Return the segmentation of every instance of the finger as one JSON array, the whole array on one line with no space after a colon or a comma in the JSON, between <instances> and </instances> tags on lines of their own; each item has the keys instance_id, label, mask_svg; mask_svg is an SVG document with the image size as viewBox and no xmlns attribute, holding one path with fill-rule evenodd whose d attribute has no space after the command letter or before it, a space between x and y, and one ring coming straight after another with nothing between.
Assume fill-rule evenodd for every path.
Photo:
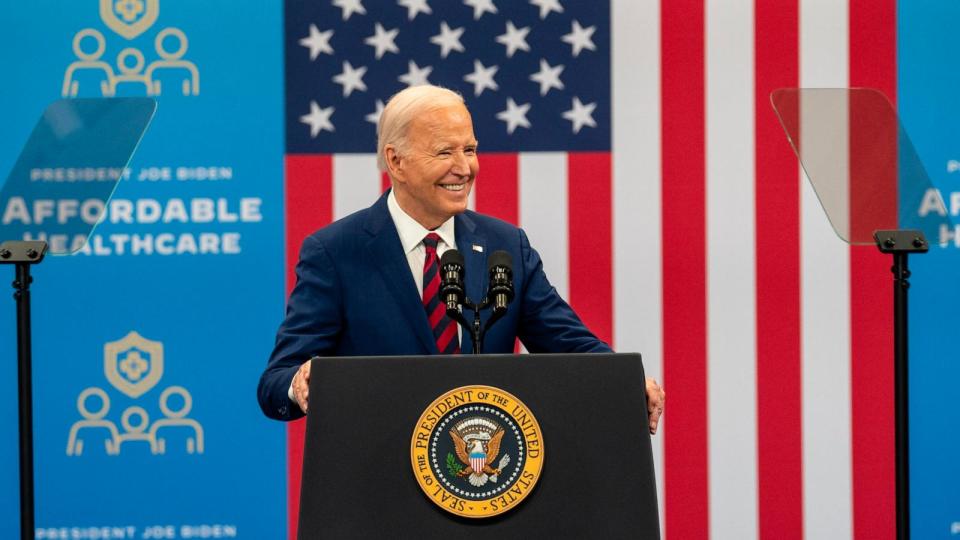
<instances>
[{"instance_id":1,"label":"finger","mask_svg":"<svg viewBox=\"0 0 960 540\"><path fill-rule=\"evenodd\" d=\"M662 408L665 403L665 391L661 387L657 387L648 393L648 401L651 407L657 407Z\"/></svg>"},{"instance_id":2,"label":"finger","mask_svg":"<svg viewBox=\"0 0 960 540\"><path fill-rule=\"evenodd\" d=\"M308 408L308 392L305 390L301 390L297 395L298 404L303 412L306 413Z\"/></svg>"},{"instance_id":3,"label":"finger","mask_svg":"<svg viewBox=\"0 0 960 540\"><path fill-rule=\"evenodd\" d=\"M294 382L294 396L298 405L305 414L307 410L308 386L303 383L302 379L298 376Z\"/></svg>"},{"instance_id":4,"label":"finger","mask_svg":"<svg viewBox=\"0 0 960 540\"><path fill-rule=\"evenodd\" d=\"M664 407L664 400L662 396L658 394L654 394L648 398L648 412L652 414L657 410L662 410Z\"/></svg>"},{"instance_id":5,"label":"finger","mask_svg":"<svg viewBox=\"0 0 960 540\"><path fill-rule=\"evenodd\" d=\"M665 407L665 401L661 395L655 395L649 402L649 408L651 412L658 409L661 410Z\"/></svg>"},{"instance_id":6,"label":"finger","mask_svg":"<svg viewBox=\"0 0 960 540\"><path fill-rule=\"evenodd\" d=\"M656 380L651 378L646 378L646 393L650 398L657 397L664 395L663 388L658 384Z\"/></svg>"},{"instance_id":7,"label":"finger","mask_svg":"<svg viewBox=\"0 0 960 540\"><path fill-rule=\"evenodd\" d=\"M661 418L663 410L662 408L658 408L650 412L649 428L651 434L655 434L657 430L660 418Z\"/></svg>"}]
</instances>

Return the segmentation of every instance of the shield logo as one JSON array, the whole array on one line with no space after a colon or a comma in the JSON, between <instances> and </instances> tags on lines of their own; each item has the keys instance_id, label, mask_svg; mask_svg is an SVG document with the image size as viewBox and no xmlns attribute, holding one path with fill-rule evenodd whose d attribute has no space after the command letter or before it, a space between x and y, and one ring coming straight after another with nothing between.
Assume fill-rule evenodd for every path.
<instances>
[{"instance_id":1,"label":"shield logo","mask_svg":"<svg viewBox=\"0 0 960 540\"><path fill-rule=\"evenodd\" d=\"M151 27L157 19L159 14L159 0L100 0L100 15L105 24L116 33L129 40L136 38Z\"/></svg>"},{"instance_id":2,"label":"shield logo","mask_svg":"<svg viewBox=\"0 0 960 540\"><path fill-rule=\"evenodd\" d=\"M145 393L155 386L162 376L163 372L163 346L161 342L146 339L133 330L120 340L106 343L104 347L104 370L107 379L115 388L131 398L137 398Z\"/></svg>"}]
</instances>

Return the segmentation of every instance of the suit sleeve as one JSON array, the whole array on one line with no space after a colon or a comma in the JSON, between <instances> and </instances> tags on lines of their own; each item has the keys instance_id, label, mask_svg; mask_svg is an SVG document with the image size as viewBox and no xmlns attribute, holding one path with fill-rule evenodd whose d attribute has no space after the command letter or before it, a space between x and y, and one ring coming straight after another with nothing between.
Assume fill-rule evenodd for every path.
<instances>
[{"instance_id":1,"label":"suit sleeve","mask_svg":"<svg viewBox=\"0 0 960 540\"><path fill-rule=\"evenodd\" d=\"M522 311L518 336L529 352L540 353L612 352L610 346L599 339L586 327L573 310L560 296L545 275L539 254L531 246L524 231L520 229L521 259L521 267L524 279L521 301Z\"/></svg>"},{"instance_id":2,"label":"suit sleeve","mask_svg":"<svg viewBox=\"0 0 960 540\"><path fill-rule=\"evenodd\" d=\"M308 237L302 244L299 261L296 267L296 284L289 298L285 318L277 333L275 347L258 385L258 400L262 410L268 417L281 420L291 420L304 416L299 406L288 398L288 390L296 372L303 363L312 357L329 355L334 351L342 327L340 282L330 255L321 242L313 237Z\"/></svg>"}]
</instances>

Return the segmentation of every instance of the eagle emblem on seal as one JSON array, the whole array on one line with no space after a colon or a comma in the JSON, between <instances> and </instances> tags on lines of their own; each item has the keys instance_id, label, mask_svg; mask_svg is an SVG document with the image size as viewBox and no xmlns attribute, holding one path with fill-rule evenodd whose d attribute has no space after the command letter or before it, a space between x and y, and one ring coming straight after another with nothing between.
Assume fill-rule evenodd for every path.
<instances>
[{"instance_id":1,"label":"eagle emblem on seal","mask_svg":"<svg viewBox=\"0 0 960 540\"><path fill-rule=\"evenodd\" d=\"M481 417L471 417L456 423L449 433L453 441L457 458L465 467L461 469L456 473L458 477L467 479L470 484L477 487L484 486L488 481L496 483L499 476L510 461L510 456L505 454L497 461L504 432L503 428L493 420Z\"/></svg>"}]
</instances>

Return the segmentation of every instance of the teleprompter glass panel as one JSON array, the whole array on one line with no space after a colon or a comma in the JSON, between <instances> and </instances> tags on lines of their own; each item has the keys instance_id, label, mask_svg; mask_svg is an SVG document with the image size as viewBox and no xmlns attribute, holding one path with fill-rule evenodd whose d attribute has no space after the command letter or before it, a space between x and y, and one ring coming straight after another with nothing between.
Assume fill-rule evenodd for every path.
<instances>
[{"instance_id":1,"label":"teleprompter glass panel","mask_svg":"<svg viewBox=\"0 0 960 540\"><path fill-rule=\"evenodd\" d=\"M921 230L931 243L944 243L951 235L953 226L940 192L927 174L891 103L880 91L868 88L784 88L771 92L771 102L790 143L801 163L833 228L840 238L851 244L874 244L873 231L901 229Z\"/></svg>"},{"instance_id":2,"label":"teleprompter glass panel","mask_svg":"<svg viewBox=\"0 0 960 540\"><path fill-rule=\"evenodd\" d=\"M43 112L0 192L0 240L46 240L49 245L49 253L56 255L70 254L82 248L93 229L101 218L118 182L128 174L127 166L156 110L156 101L151 98L109 98L105 99L66 99L53 102Z\"/></svg>"}]
</instances>

